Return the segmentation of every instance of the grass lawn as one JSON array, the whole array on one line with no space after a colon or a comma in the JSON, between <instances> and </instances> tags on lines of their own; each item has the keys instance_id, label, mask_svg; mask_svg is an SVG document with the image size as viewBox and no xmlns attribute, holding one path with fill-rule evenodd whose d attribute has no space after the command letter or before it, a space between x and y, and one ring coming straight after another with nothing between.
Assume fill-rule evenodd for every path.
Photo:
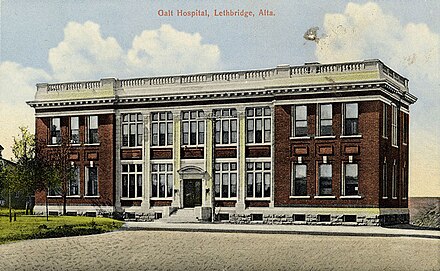
<instances>
[{"instance_id":1,"label":"grass lawn","mask_svg":"<svg viewBox=\"0 0 440 271\"><path fill-rule=\"evenodd\" d=\"M120 228L123 223L119 221L108 218L73 216L49 216L49 221L46 221L46 216L29 216L23 215L24 211L22 210L15 210L17 214L17 220L15 221L9 222L9 210L1 208L0 211L0 244L2 244L19 240L41 238L45 238L94 234L112 231ZM14 214L14 209L12 213Z\"/></svg>"}]
</instances>

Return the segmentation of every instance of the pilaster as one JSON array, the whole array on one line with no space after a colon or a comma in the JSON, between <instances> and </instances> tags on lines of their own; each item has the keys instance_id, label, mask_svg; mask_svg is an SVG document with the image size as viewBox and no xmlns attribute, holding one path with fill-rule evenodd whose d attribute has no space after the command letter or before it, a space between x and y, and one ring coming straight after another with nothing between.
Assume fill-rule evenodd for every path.
<instances>
[{"instance_id":1,"label":"pilaster","mask_svg":"<svg viewBox=\"0 0 440 271\"><path fill-rule=\"evenodd\" d=\"M205 121L205 145L204 149L205 155L205 168L206 172L205 185L204 189L202 191L202 201L204 202L203 207L212 207L215 200L214 196L214 192L213 171L214 147L214 143L213 138L214 134L213 131L214 127L213 125L212 110L205 110L204 114L206 118Z\"/></svg>"},{"instance_id":2,"label":"pilaster","mask_svg":"<svg viewBox=\"0 0 440 271\"><path fill-rule=\"evenodd\" d=\"M115 119L115 151L116 155L115 160L115 211L118 212L122 212L121 202L122 192L121 168L121 160L120 156L121 148L121 115L119 111L120 110L116 110Z\"/></svg>"},{"instance_id":3,"label":"pilaster","mask_svg":"<svg viewBox=\"0 0 440 271\"><path fill-rule=\"evenodd\" d=\"M245 209L246 173L246 157L245 153L246 143L246 122L245 107L237 107L238 121L238 144L237 148L238 164L238 178L239 182L238 186L237 197L236 209L237 213L243 213Z\"/></svg>"},{"instance_id":4,"label":"pilaster","mask_svg":"<svg viewBox=\"0 0 440 271\"><path fill-rule=\"evenodd\" d=\"M181 208L182 206L182 202L181 197L182 193L181 188L182 190L180 175L178 171L181 166L180 156L181 148L180 150L181 142L181 125L180 110L172 110L173 118L173 173L173 177L174 181L173 185L174 187L173 196L172 207Z\"/></svg>"},{"instance_id":5,"label":"pilaster","mask_svg":"<svg viewBox=\"0 0 440 271\"><path fill-rule=\"evenodd\" d=\"M143 190L141 208L147 211L150 207L151 187L150 172L151 167L150 164L150 138L151 116L150 112L142 112L143 116L144 128L143 135L144 133L143 144L143 172Z\"/></svg>"}]
</instances>

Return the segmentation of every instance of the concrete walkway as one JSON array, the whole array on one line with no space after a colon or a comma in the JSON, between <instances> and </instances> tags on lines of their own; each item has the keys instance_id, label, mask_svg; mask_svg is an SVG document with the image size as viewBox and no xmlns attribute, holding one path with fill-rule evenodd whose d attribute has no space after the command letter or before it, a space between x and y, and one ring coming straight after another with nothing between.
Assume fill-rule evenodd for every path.
<instances>
[{"instance_id":1,"label":"concrete walkway","mask_svg":"<svg viewBox=\"0 0 440 271\"><path fill-rule=\"evenodd\" d=\"M407 229L397 228L389 228L369 226L337 226L315 225L278 225L256 224L237 224L215 223L175 223L153 222L127 222L123 225L122 230L143 230L166 231L178 231L201 232L222 232L245 233L289 234L323 235L336 236L357 236L380 237L412 237L423 238L440 239L440 231L432 230Z\"/></svg>"}]
</instances>

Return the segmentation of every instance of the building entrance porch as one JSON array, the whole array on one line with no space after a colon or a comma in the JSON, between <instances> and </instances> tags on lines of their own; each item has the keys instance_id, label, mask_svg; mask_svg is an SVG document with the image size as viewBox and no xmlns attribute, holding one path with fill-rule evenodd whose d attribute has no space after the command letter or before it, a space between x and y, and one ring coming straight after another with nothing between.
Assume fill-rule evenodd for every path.
<instances>
[{"instance_id":1,"label":"building entrance porch","mask_svg":"<svg viewBox=\"0 0 440 271\"><path fill-rule=\"evenodd\" d=\"M188 180L183 180L183 207L186 208L193 208L197 206L202 206L202 180L200 179L190 179Z\"/></svg>"}]
</instances>

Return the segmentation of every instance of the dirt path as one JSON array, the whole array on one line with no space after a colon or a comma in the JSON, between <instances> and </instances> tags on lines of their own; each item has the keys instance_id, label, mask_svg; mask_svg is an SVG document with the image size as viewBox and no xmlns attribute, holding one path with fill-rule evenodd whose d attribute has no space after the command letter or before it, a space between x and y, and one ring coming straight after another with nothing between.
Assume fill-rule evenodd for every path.
<instances>
[{"instance_id":1,"label":"dirt path","mask_svg":"<svg viewBox=\"0 0 440 271\"><path fill-rule=\"evenodd\" d=\"M14 270L440 270L440 240L412 238L345 237L296 235L272 234L219 233L132 231L121 231L99 235L53 239L29 240L0 246L0 269L5 271Z\"/></svg>"}]
</instances>

